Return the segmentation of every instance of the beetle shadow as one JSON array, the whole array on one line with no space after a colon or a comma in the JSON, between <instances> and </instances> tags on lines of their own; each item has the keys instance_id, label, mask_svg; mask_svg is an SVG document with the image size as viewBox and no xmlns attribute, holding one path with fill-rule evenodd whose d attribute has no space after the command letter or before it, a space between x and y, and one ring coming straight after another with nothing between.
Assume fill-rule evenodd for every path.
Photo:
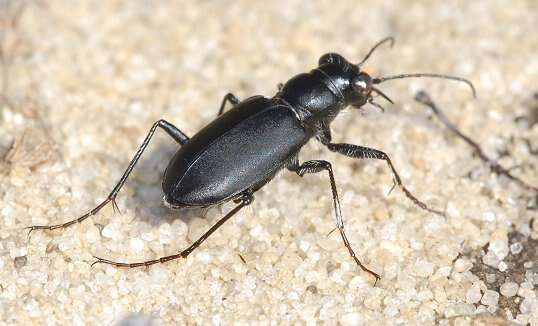
<instances>
[{"instance_id":1,"label":"beetle shadow","mask_svg":"<svg viewBox=\"0 0 538 326\"><path fill-rule=\"evenodd\" d=\"M162 190L162 179L166 168L170 160L179 147L179 145L170 140L168 141L160 141L150 144L138 162L124 187L131 193L125 200L125 206L134 208L136 218L153 226L157 226L166 223L171 223L178 218L188 224L194 218L201 217L205 217L208 209L200 208L195 208L171 209L165 206L163 199L164 194ZM126 161L125 166L130 162Z\"/></svg>"}]
</instances>

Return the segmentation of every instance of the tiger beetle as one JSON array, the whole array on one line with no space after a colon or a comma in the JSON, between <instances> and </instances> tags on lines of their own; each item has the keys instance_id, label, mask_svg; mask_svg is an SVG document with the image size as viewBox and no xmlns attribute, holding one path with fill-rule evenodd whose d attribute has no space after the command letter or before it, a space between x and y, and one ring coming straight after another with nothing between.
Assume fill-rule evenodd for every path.
<instances>
[{"instance_id":1,"label":"tiger beetle","mask_svg":"<svg viewBox=\"0 0 538 326\"><path fill-rule=\"evenodd\" d=\"M475 89L471 82L462 78L442 74L424 73L402 74L385 77L372 77L361 69L362 65L381 44L389 42L392 48L395 39L387 37L373 46L361 62L353 64L337 53L329 53L320 57L318 67L307 73L299 74L280 86L276 95L271 98L258 95L241 101L230 92L223 99L216 119L190 138L182 131L167 121L161 119L155 122L119 181L105 200L87 213L78 218L62 224L45 226L39 225L28 227L29 233L35 230L51 230L68 227L98 213L108 202L117 210L116 197L143 153L157 128L161 128L180 145L165 171L162 184L165 205L172 209L187 207L207 207L231 201L238 204L190 246L179 253L148 261L132 263L117 262L97 257L93 264L100 263L129 268L152 265L186 257L204 242L207 238L240 210L253 202L254 193L275 177L276 173L285 168L302 177L306 174L324 172L328 174L336 220L336 227L351 257L362 270L374 276L376 284L380 276L363 265L354 252L345 234L338 193L331 163L324 160L310 160L300 164L298 156L301 149L312 137L332 151L355 159L376 159L385 161L393 174L394 182L414 204L425 210L438 215L445 215L440 211L429 207L412 194L403 184L399 175L387 154L381 150L350 144L332 142L330 124L343 109L350 106L357 109L368 103L383 110L383 106L373 100L375 94L392 103L391 99L375 86L389 80L413 77L429 77L455 80L466 83L475 95ZM232 104L233 108L225 112L226 103Z\"/></svg>"}]
</instances>

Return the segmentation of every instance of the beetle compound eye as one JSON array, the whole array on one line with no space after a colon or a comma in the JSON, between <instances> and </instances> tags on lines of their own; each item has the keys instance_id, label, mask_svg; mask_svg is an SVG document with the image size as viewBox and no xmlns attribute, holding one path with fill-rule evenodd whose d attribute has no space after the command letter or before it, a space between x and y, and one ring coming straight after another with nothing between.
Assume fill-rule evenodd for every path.
<instances>
[{"instance_id":1,"label":"beetle compound eye","mask_svg":"<svg viewBox=\"0 0 538 326\"><path fill-rule=\"evenodd\" d=\"M367 95L371 92L372 86L372 80L370 76L365 73L361 73L356 77L352 80L352 86L354 90L358 92L362 95Z\"/></svg>"},{"instance_id":2,"label":"beetle compound eye","mask_svg":"<svg viewBox=\"0 0 538 326\"><path fill-rule=\"evenodd\" d=\"M367 84L365 80L363 79L357 79L355 83L355 87L359 89L363 89L367 88Z\"/></svg>"}]
</instances>

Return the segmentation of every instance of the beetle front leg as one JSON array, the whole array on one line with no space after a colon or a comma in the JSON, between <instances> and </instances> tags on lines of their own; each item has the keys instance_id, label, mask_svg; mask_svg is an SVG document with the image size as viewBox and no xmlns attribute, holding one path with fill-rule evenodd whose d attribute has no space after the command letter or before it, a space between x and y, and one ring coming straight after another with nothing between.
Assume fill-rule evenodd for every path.
<instances>
[{"instance_id":1,"label":"beetle front leg","mask_svg":"<svg viewBox=\"0 0 538 326\"><path fill-rule=\"evenodd\" d=\"M352 158L365 159L376 159L383 160L387 163L393 174L395 182L412 202L421 208L432 213L442 216L447 216L441 211L430 208L423 202L414 196L403 184L399 175L387 154L379 150L375 149L351 144L342 143L336 144L330 142L327 146L329 150L339 153Z\"/></svg>"},{"instance_id":2,"label":"beetle front leg","mask_svg":"<svg viewBox=\"0 0 538 326\"><path fill-rule=\"evenodd\" d=\"M294 167L289 167L289 169L293 169L301 177L308 173L317 173L323 171L327 171L329 175L334 207L336 219L336 226L339 231L345 246L348 250L350 255L361 269L375 277L374 287L380 278L378 274L372 271L362 264L360 260L356 256L350 244L344 231L344 225L340 206L339 199L334 176L331 164L329 162L322 160L312 160L304 163L299 166Z\"/></svg>"},{"instance_id":3,"label":"beetle front leg","mask_svg":"<svg viewBox=\"0 0 538 326\"><path fill-rule=\"evenodd\" d=\"M234 94L230 92L223 97L220 108L218 112L217 117L223 114L227 102L231 103L233 107L234 106L237 105L240 101Z\"/></svg>"},{"instance_id":4,"label":"beetle front leg","mask_svg":"<svg viewBox=\"0 0 538 326\"><path fill-rule=\"evenodd\" d=\"M470 137L459 130L457 126L451 122L448 118L425 91L419 91L415 96L415 100L429 107L442 124L471 147L476 155L483 161L488 164L491 171L496 174L505 176L511 180L514 181L524 188L533 191L538 191L538 187L530 184L518 177L512 174L509 169L505 168L498 163L487 156L480 145Z\"/></svg>"},{"instance_id":5,"label":"beetle front leg","mask_svg":"<svg viewBox=\"0 0 538 326\"><path fill-rule=\"evenodd\" d=\"M146 148L157 128L161 128L172 138L181 145L183 145L188 141L189 137L184 134L183 132L173 125L165 120L162 119L155 122L127 168L119 181L105 200L90 211L80 217L61 224L44 226L42 225L35 225L26 228L29 229L28 236L29 237L31 232L35 230L52 230L60 228L66 228L74 224L79 223L96 214L111 201L114 210L119 210L115 200L118 193L124 184Z\"/></svg>"}]
</instances>

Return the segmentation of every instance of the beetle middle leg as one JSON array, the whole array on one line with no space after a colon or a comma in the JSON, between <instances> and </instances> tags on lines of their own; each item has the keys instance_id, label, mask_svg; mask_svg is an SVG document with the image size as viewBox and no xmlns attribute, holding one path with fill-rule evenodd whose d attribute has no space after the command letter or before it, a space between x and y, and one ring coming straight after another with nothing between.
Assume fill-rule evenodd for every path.
<instances>
[{"instance_id":1,"label":"beetle middle leg","mask_svg":"<svg viewBox=\"0 0 538 326\"><path fill-rule=\"evenodd\" d=\"M432 213L442 216L446 216L443 212L429 207L413 195L403 184L400 177L390 159L388 155L382 151L367 147L344 143L334 144L336 143L328 143L327 146L329 150L339 153L352 158L365 159L376 159L383 160L387 163L393 174L395 182L402 190L407 197L415 204L421 208Z\"/></svg>"},{"instance_id":2,"label":"beetle middle leg","mask_svg":"<svg viewBox=\"0 0 538 326\"><path fill-rule=\"evenodd\" d=\"M162 129L177 142L181 145L185 144L189 138L183 132L173 125L165 120L162 119L155 122L127 168L119 181L105 200L87 213L77 218L61 224L51 225L35 225L26 228L29 229L28 237L33 230L52 230L60 228L66 228L74 224L79 223L96 214L105 206L110 202L112 203L114 210L119 210L115 199L118 193L125 183L127 179L149 143L153 135L158 127Z\"/></svg>"},{"instance_id":3,"label":"beetle middle leg","mask_svg":"<svg viewBox=\"0 0 538 326\"><path fill-rule=\"evenodd\" d=\"M334 176L331 164L329 162L322 160L314 160L308 161L298 166L297 160L294 160L289 168L289 169L294 171L301 177L308 173L317 173L323 171L327 171L329 175L331 188L336 219L336 226L339 231L345 246L348 249L349 253L359 267L364 271L375 277L375 281L374 286L380 278L378 274L372 271L362 264L360 260L356 256L350 244L344 231L344 225L340 206L339 199Z\"/></svg>"},{"instance_id":4,"label":"beetle middle leg","mask_svg":"<svg viewBox=\"0 0 538 326\"><path fill-rule=\"evenodd\" d=\"M237 105L240 101L232 92L228 93L223 97L220 108L218 112L217 117L223 114L227 102L231 103L233 106Z\"/></svg>"},{"instance_id":5,"label":"beetle middle leg","mask_svg":"<svg viewBox=\"0 0 538 326\"><path fill-rule=\"evenodd\" d=\"M197 240L186 249L177 254L167 256L152 260L135 263L127 263L117 262L94 256L96 260L91 266L101 263L121 267L133 268L137 267L148 266L159 263L163 263L180 258L185 258L197 248L212 234L240 210L244 207L251 204L254 198L251 191L243 194L241 198L237 200L239 204L227 214L219 220Z\"/></svg>"}]
</instances>

